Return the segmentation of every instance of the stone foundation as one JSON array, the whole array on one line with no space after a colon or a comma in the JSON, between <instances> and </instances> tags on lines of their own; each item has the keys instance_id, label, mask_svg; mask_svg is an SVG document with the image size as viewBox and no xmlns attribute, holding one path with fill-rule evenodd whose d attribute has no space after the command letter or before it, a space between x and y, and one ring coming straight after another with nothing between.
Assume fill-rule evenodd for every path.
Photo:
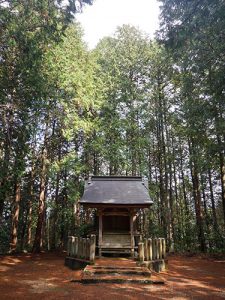
<instances>
[{"instance_id":1,"label":"stone foundation","mask_svg":"<svg viewBox=\"0 0 225 300\"><path fill-rule=\"evenodd\" d=\"M88 265L93 264L89 261L81 259L68 256L65 259L65 266L66 266L73 270L83 269Z\"/></svg>"},{"instance_id":2,"label":"stone foundation","mask_svg":"<svg viewBox=\"0 0 225 300\"><path fill-rule=\"evenodd\" d=\"M160 273L158 272L164 271L166 270L168 265L168 260L166 259L167 260L163 259L162 259L160 260L147 261L141 262L137 262L138 265L147 267L147 268L151 270Z\"/></svg>"}]
</instances>

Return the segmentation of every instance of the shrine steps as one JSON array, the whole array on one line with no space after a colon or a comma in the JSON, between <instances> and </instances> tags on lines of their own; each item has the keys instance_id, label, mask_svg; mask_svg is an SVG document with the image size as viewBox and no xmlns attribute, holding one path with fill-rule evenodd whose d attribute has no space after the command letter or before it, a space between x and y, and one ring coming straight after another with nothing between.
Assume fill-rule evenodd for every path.
<instances>
[{"instance_id":1,"label":"shrine steps","mask_svg":"<svg viewBox=\"0 0 225 300\"><path fill-rule=\"evenodd\" d=\"M163 284L165 281L158 279L151 277L151 272L148 268L144 267L122 267L114 266L116 267L108 266L89 266L91 265L85 267L82 277L81 282L84 284L110 283L125 284L129 283L134 284Z\"/></svg>"}]
</instances>

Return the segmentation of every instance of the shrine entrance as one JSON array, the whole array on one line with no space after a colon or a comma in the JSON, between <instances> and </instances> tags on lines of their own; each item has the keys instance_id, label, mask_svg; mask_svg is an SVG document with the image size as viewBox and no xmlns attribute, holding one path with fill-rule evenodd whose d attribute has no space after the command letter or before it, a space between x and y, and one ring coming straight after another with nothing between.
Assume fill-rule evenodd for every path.
<instances>
[{"instance_id":1,"label":"shrine entrance","mask_svg":"<svg viewBox=\"0 0 225 300\"><path fill-rule=\"evenodd\" d=\"M99 256L101 257L102 253L127 253L134 257L134 252L137 247L135 243L135 237L140 236L140 232L137 231L136 218L139 211L144 208L149 208L152 203L152 201L149 196L148 189L142 177L130 176L93 176L87 183L82 199L80 200L80 204L87 208L95 208L97 215L97 244Z\"/></svg>"}]
</instances>

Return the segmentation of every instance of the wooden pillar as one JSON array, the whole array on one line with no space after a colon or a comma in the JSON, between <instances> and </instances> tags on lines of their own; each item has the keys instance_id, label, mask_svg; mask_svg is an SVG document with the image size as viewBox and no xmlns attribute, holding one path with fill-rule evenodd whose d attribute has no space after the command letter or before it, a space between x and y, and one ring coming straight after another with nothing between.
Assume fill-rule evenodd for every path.
<instances>
[{"instance_id":1,"label":"wooden pillar","mask_svg":"<svg viewBox=\"0 0 225 300\"><path fill-rule=\"evenodd\" d=\"M162 244L162 240L164 239L160 238L158 239L159 241L159 259L162 259L163 254L162 253L162 249L163 251L162 247L163 249Z\"/></svg>"},{"instance_id":2,"label":"wooden pillar","mask_svg":"<svg viewBox=\"0 0 225 300\"><path fill-rule=\"evenodd\" d=\"M102 212L100 209L99 214L99 234L98 238L99 238L98 242L99 246L98 244L99 248L99 256L100 258L102 254L101 250L102 244L102 233L103 229L102 222Z\"/></svg>"},{"instance_id":3,"label":"wooden pillar","mask_svg":"<svg viewBox=\"0 0 225 300\"><path fill-rule=\"evenodd\" d=\"M71 252L72 242L72 236L68 236L67 251L67 255L70 256L71 256Z\"/></svg>"},{"instance_id":4,"label":"wooden pillar","mask_svg":"<svg viewBox=\"0 0 225 300\"><path fill-rule=\"evenodd\" d=\"M75 240L74 244L75 242L74 251L74 256L77 257L78 253L78 237L75 237L74 240Z\"/></svg>"},{"instance_id":5,"label":"wooden pillar","mask_svg":"<svg viewBox=\"0 0 225 300\"><path fill-rule=\"evenodd\" d=\"M159 240L157 237L156 242L156 258L158 261L159 257Z\"/></svg>"},{"instance_id":6,"label":"wooden pillar","mask_svg":"<svg viewBox=\"0 0 225 300\"><path fill-rule=\"evenodd\" d=\"M72 236L71 243L71 256L74 257L75 257L75 238L76 237Z\"/></svg>"},{"instance_id":7,"label":"wooden pillar","mask_svg":"<svg viewBox=\"0 0 225 300\"><path fill-rule=\"evenodd\" d=\"M131 209L130 216L130 229L131 245L131 257L134 257L134 245L135 247L134 242L134 226L133 228L134 222L134 216L135 216L133 211Z\"/></svg>"},{"instance_id":8,"label":"wooden pillar","mask_svg":"<svg viewBox=\"0 0 225 300\"><path fill-rule=\"evenodd\" d=\"M145 260L148 261L149 261L149 253L148 240L149 239L145 238L144 243L144 252Z\"/></svg>"},{"instance_id":9,"label":"wooden pillar","mask_svg":"<svg viewBox=\"0 0 225 300\"><path fill-rule=\"evenodd\" d=\"M152 239L148 239L148 246L149 256L149 260L152 261Z\"/></svg>"},{"instance_id":10,"label":"wooden pillar","mask_svg":"<svg viewBox=\"0 0 225 300\"><path fill-rule=\"evenodd\" d=\"M91 235L90 240L90 261L93 263L95 259L95 253L96 241L96 237L95 235Z\"/></svg>"},{"instance_id":11,"label":"wooden pillar","mask_svg":"<svg viewBox=\"0 0 225 300\"><path fill-rule=\"evenodd\" d=\"M153 238L152 241L152 259L155 260L157 256L156 253L157 252L156 247L156 238Z\"/></svg>"},{"instance_id":12,"label":"wooden pillar","mask_svg":"<svg viewBox=\"0 0 225 300\"><path fill-rule=\"evenodd\" d=\"M86 260L90 260L90 238L86 238L86 256L85 254Z\"/></svg>"},{"instance_id":13,"label":"wooden pillar","mask_svg":"<svg viewBox=\"0 0 225 300\"><path fill-rule=\"evenodd\" d=\"M80 237L79 236L78 243L78 258L81 258L82 257L83 249L83 239Z\"/></svg>"},{"instance_id":14,"label":"wooden pillar","mask_svg":"<svg viewBox=\"0 0 225 300\"><path fill-rule=\"evenodd\" d=\"M157 249L157 260L160 259L160 252L159 254L160 248L160 240L161 239L157 238L157 243L156 241Z\"/></svg>"},{"instance_id":15,"label":"wooden pillar","mask_svg":"<svg viewBox=\"0 0 225 300\"><path fill-rule=\"evenodd\" d=\"M138 259L140 262L144 262L144 243L142 242L138 244Z\"/></svg>"},{"instance_id":16,"label":"wooden pillar","mask_svg":"<svg viewBox=\"0 0 225 300\"><path fill-rule=\"evenodd\" d=\"M86 252L87 248L87 244L86 240L87 242L86 238L83 238L83 250L82 257L85 259L87 259L86 255L87 251Z\"/></svg>"},{"instance_id":17,"label":"wooden pillar","mask_svg":"<svg viewBox=\"0 0 225 300\"><path fill-rule=\"evenodd\" d=\"M162 241L162 258L165 259L166 257L166 245L165 238L163 238Z\"/></svg>"}]
</instances>

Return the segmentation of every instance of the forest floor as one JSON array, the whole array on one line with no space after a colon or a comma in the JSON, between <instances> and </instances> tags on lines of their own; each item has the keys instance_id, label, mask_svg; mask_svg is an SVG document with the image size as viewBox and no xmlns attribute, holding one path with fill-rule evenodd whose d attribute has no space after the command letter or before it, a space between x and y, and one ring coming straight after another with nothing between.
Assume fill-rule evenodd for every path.
<instances>
[{"instance_id":1,"label":"forest floor","mask_svg":"<svg viewBox=\"0 0 225 300\"><path fill-rule=\"evenodd\" d=\"M216 259L197 256L190 257L184 256L173 256L169 257L169 267L167 272L160 273L165 280L165 285L114 284L102 284L84 285L80 283L71 282L71 280L80 279L81 271L73 271L64 266L64 254L52 253L43 253L39 255L33 255L27 254L8 256L0 256L0 299L7 300L16 299L14 300L39 299L43 300L60 299L104 299L110 300L129 299L172 299L176 300L181 299L208 299L212 300L221 299L225 299L225 259Z\"/></svg>"}]
</instances>

